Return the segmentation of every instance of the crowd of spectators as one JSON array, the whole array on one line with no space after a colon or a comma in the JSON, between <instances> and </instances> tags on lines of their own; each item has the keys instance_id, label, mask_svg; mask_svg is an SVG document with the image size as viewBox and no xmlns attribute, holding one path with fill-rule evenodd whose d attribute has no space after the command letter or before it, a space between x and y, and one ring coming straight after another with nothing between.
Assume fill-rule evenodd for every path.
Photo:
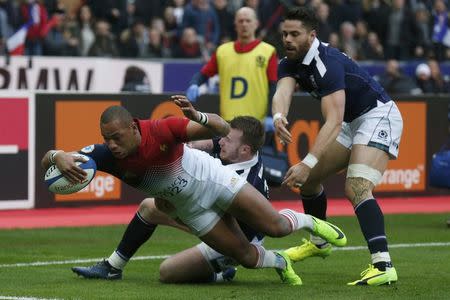
<instances>
[{"instance_id":1,"label":"crowd of spectators","mask_svg":"<svg viewBox=\"0 0 450 300\"><path fill-rule=\"evenodd\" d=\"M397 61L428 60L425 64L433 71L430 61L441 62L450 59L450 27L448 1L443 0L236 0L13 0L0 0L0 54L6 54L6 40L18 29L33 18L34 22L29 28L25 46L25 55L122 57L133 58L208 58L218 45L235 38L233 21L234 11L243 6L249 6L257 10L260 21L258 37L275 46L279 57L284 56L280 32L280 21L285 8L294 5L307 5L315 10L320 20L318 31L319 39L336 47L357 61L387 61L385 81L394 86L407 86L413 83L398 82L393 70ZM416 88L428 90L430 85L413 80Z\"/></svg>"}]
</instances>

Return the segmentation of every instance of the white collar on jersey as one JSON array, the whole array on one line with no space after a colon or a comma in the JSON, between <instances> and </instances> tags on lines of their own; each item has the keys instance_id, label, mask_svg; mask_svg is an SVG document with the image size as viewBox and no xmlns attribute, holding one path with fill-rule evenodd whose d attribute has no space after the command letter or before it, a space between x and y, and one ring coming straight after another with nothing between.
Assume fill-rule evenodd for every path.
<instances>
[{"instance_id":1,"label":"white collar on jersey","mask_svg":"<svg viewBox=\"0 0 450 300\"><path fill-rule=\"evenodd\" d=\"M232 169L233 171L244 170L249 169L258 163L258 156L259 156L258 152L257 152L252 159L251 159L247 161L226 165L226 167Z\"/></svg>"},{"instance_id":2,"label":"white collar on jersey","mask_svg":"<svg viewBox=\"0 0 450 300\"><path fill-rule=\"evenodd\" d=\"M316 38L315 38L310 48L304 58L302 62L302 64L306 65L310 65L310 64L315 57L315 56L319 54L319 52L318 48L320 43L318 39Z\"/></svg>"},{"instance_id":3,"label":"white collar on jersey","mask_svg":"<svg viewBox=\"0 0 450 300\"><path fill-rule=\"evenodd\" d=\"M310 65L313 59L317 60L316 61L316 67L321 77L325 77L324 76L327 70L325 65L321 59L319 55L320 54L318 48L320 44L320 41L316 38L315 38L310 48L304 58L302 62L302 64L306 65Z\"/></svg>"}]
</instances>

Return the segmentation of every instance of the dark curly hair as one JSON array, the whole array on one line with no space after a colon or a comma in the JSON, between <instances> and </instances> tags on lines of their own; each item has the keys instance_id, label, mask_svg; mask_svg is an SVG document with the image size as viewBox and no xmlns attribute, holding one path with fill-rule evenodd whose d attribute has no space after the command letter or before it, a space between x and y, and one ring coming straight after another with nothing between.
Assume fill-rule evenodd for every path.
<instances>
[{"instance_id":1,"label":"dark curly hair","mask_svg":"<svg viewBox=\"0 0 450 300\"><path fill-rule=\"evenodd\" d=\"M284 20L296 20L301 22L303 26L307 28L309 31L313 30L317 30L318 26L318 20L316 16L314 11L308 8L304 7L294 7L292 8L291 8L285 13Z\"/></svg>"}]
</instances>

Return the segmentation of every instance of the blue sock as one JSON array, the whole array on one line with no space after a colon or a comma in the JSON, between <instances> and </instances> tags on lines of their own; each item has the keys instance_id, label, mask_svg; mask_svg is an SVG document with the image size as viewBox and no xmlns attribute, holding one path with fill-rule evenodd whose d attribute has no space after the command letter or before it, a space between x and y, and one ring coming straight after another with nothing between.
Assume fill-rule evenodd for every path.
<instances>
[{"instance_id":1,"label":"blue sock","mask_svg":"<svg viewBox=\"0 0 450 300\"><path fill-rule=\"evenodd\" d=\"M326 220L327 200L326 194L322 188L322 191L315 195L301 195L302 201L303 206L305 214L308 214L320 219ZM327 241L317 236L310 234L310 241L314 244L319 248L323 248L329 245Z\"/></svg>"},{"instance_id":2,"label":"blue sock","mask_svg":"<svg viewBox=\"0 0 450 300\"><path fill-rule=\"evenodd\" d=\"M315 195L301 195L302 201L303 206L305 214L308 214L323 220L326 220L327 200L326 194L325 193L323 189L319 194Z\"/></svg>"},{"instance_id":3,"label":"blue sock","mask_svg":"<svg viewBox=\"0 0 450 300\"><path fill-rule=\"evenodd\" d=\"M362 232L367 242L370 253L374 254L378 252L388 252L387 240L385 232L384 221L384 217L382 212L375 199L367 199L358 204L355 208L355 212L357 216Z\"/></svg>"},{"instance_id":4,"label":"blue sock","mask_svg":"<svg viewBox=\"0 0 450 300\"><path fill-rule=\"evenodd\" d=\"M129 224L120 242L116 251L123 259L128 260L132 257L142 244L144 244L152 235L157 226L157 225L149 223L142 218L139 212L137 212Z\"/></svg>"}]
</instances>

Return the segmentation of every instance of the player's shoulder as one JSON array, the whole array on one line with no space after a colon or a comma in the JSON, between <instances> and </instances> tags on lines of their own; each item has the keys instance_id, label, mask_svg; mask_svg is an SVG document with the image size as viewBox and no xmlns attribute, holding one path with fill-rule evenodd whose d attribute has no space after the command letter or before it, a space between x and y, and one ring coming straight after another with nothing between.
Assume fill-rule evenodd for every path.
<instances>
[{"instance_id":1,"label":"player's shoulder","mask_svg":"<svg viewBox=\"0 0 450 300\"><path fill-rule=\"evenodd\" d=\"M190 120L185 117L173 116L169 116L161 119L147 120L145 121L147 125L145 126L148 126L152 128L157 127L177 126L178 125L183 124L189 121Z\"/></svg>"},{"instance_id":2,"label":"player's shoulder","mask_svg":"<svg viewBox=\"0 0 450 300\"><path fill-rule=\"evenodd\" d=\"M333 47L330 46L326 43L321 42L321 43L317 50L320 58L324 61L326 61L339 60L344 54L337 49Z\"/></svg>"},{"instance_id":3,"label":"player's shoulder","mask_svg":"<svg viewBox=\"0 0 450 300\"><path fill-rule=\"evenodd\" d=\"M324 63L327 64L327 63L334 64L338 63L339 64L343 64L350 63L352 59L338 49L330 46L326 43L322 42L320 47L318 49L319 52L319 56Z\"/></svg>"},{"instance_id":4,"label":"player's shoulder","mask_svg":"<svg viewBox=\"0 0 450 300\"><path fill-rule=\"evenodd\" d=\"M274 51L276 50L274 46L266 42L262 41L261 41L259 45L264 48L270 51Z\"/></svg>"},{"instance_id":5,"label":"player's shoulder","mask_svg":"<svg viewBox=\"0 0 450 300\"><path fill-rule=\"evenodd\" d=\"M217 55L218 54L224 51L228 51L234 49L234 43L236 42L232 41L231 41L223 43L219 46L218 47L216 51Z\"/></svg>"}]
</instances>

